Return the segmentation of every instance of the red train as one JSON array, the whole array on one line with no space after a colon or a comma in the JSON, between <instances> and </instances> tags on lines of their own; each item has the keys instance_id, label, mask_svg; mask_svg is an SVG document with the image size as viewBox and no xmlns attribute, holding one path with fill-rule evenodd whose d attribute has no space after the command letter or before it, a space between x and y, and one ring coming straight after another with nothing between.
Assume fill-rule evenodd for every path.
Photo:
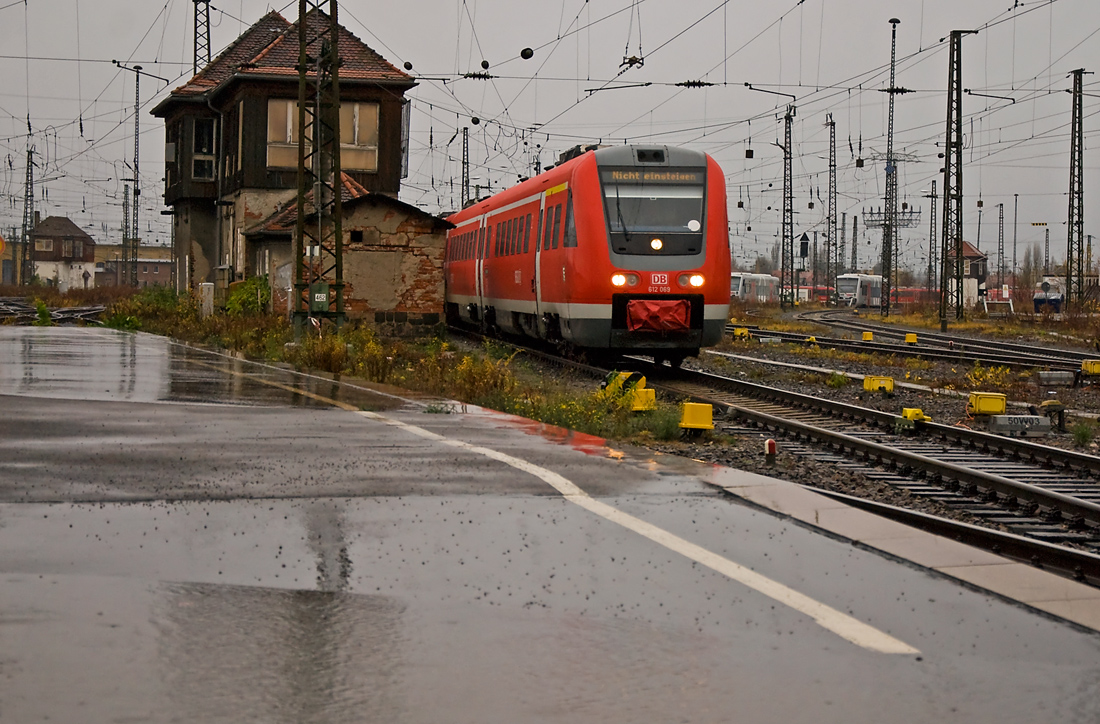
<instances>
[{"instance_id":1,"label":"red train","mask_svg":"<svg viewBox=\"0 0 1100 724\"><path fill-rule=\"evenodd\" d=\"M455 228L448 233L445 267L447 320L477 325L486 330L569 344L587 350L645 354L674 365L721 339L728 316L730 267L725 182L717 162L702 152L673 147L623 146L590 150L449 217Z\"/></svg>"}]
</instances>

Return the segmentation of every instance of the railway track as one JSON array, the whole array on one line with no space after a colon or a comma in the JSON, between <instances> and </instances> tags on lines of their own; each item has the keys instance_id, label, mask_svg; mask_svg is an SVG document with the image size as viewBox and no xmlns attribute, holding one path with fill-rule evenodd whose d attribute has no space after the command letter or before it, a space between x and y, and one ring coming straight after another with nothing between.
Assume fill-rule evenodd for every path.
<instances>
[{"instance_id":1,"label":"railway track","mask_svg":"<svg viewBox=\"0 0 1100 724\"><path fill-rule=\"evenodd\" d=\"M651 376L651 386L712 404L726 412L729 422L717 426L728 434L775 433L786 436L785 449L793 454L862 473L866 477L906 491L915 496L935 500L1010 532L1007 541L995 544L999 553L1012 547L1014 555L1100 586L1100 458L973 430L929 423L920 425L916 436L894 434L895 415L705 373L683 370L674 373L637 364L640 371ZM969 541L995 535L987 532L978 536L962 526L955 536ZM1020 540L1035 541L1036 549L1023 556L1018 554L1027 547ZM947 523L936 523L941 530L951 526Z\"/></svg>"},{"instance_id":2,"label":"railway track","mask_svg":"<svg viewBox=\"0 0 1100 724\"><path fill-rule=\"evenodd\" d=\"M988 527L975 526L860 499L860 506L912 525L1100 586L1100 458L1030 442L947 425L921 423L915 436L893 434L896 415L699 371L670 369L639 358L624 357L619 368L639 371L647 376L650 386L672 396L713 404L725 418L715 426L729 434L777 434L785 436L784 449L793 454L864 474L867 478L889 484L919 498L932 499L984 521ZM540 350L518 347L526 353L552 364L571 367L597 380L607 375L607 368L573 362Z\"/></svg>"},{"instance_id":3,"label":"railway track","mask_svg":"<svg viewBox=\"0 0 1100 724\"><path fill-rule=\"evenodd\" d=\"M1100 352L1093 352L1055 347L1043 346L1041 355L1036 355L1036 345L939 333L928 330L901 327L872 322L868 320L856 318L851 310L816 310L799 314L797 318L833 328L859 332L872 331L875 335L903 341L906 334L912 333L917 334L922 348L932 347L981 354L994 353L1008 355L1021 355L1027 358L1037 357L1080 369L1081 361L1100 358Z\"/></svg>"},{"instance_id":4,"label":"railway track","mask_svg":"<svg viewBox=\"0 0 1100 724\"><path fill-rule=\"evenodd\" d=\"M1035 352L1035 348L1031 347L1026 351L999 351L995 348L984 348L974 344L954 346L926 344L924 333L918 335L919 344L859 341L814 335L812 339L805 333L777 331L756 327L749 331L758 339L772 338L791 343L813 344L838 350L919 358L956 364L972 365L976 363L1018 368L1031 368L1075 372L1081 370L1081 360L1061 356ZM904 339L905 332L882 331L880 327L867 325L866 329L859 327L863 331L872 331L877 335L887 336L891 332ZM731 325L728 331L732 332L735 326Z\"/></svg>"},{"instance_id":5,"label":"railway track","mask_svg":"<svg viewBox=\"0 0 1100 724\"><path fill-rule=\"evenodd\" d=\"M87 306L85 307L69 307L53 308L49 310L51 322L58 325L81 323L100 324L99 317L105 310L105 306ZM19 325L30 324L38 320L38 313L36 307L19 298L0 298L0 322L13 323Z\"/></svg>"}]
</instances>

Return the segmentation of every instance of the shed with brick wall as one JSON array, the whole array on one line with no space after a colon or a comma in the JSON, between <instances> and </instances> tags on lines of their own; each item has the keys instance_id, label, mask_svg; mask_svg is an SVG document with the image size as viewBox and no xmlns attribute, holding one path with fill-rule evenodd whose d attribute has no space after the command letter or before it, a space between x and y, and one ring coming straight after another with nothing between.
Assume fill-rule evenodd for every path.
<instances>
[{"instance_id":1,"label":"shed with brick wall","mask_svg":"<svg viewBox=\"0 0 1100 724\"><path fill-rule=\"evenodd\" d=\"M445 220L385 194L371 192L344 173L342 189L343 266L345 310L349 318L367 320L386 333L410 334L443 321L444 285L443 268L446 232L452 225ZM264 257L271 281L276 311L286 312L294 274L294 257L291 243L297 217L297 204L291 201L266 219L245 231L248 246Z\"/></svg>"}]
</instances>

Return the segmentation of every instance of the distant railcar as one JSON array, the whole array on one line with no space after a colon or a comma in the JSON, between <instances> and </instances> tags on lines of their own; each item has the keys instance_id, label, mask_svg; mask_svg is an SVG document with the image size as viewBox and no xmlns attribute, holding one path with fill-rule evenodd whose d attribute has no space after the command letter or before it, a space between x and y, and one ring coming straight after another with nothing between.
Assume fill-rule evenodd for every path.
<instances>
[{"instance_id":1,"label":"distant railcar","mask_svg":"<svg viewBox=\"0 0 1100 724\"><path fill-rule=\"evenodd\" d=\"M839 304L843 306L860 307L881 307L881 299L882 279L881 275L853 274L838 275L836 287Z\"/></svg>"},{"instance_id":2,"label":"distant railcar","mask_svg":"<svg viewBox=\"0 0 1100 724\"><path fill-rule=\"evenodd\" d=\"M732 272L731 277L730 292L731 296L744 302L759 303L777 302L779 298L779 279L773 275L741 272Z\"/></svg>"}]
</instances>

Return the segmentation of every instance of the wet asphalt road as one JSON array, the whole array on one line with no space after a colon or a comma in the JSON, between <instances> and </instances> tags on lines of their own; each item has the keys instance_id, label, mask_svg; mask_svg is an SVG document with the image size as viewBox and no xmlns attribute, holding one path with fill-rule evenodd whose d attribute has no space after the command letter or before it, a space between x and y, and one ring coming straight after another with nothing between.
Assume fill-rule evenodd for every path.
<instances>
[{"instance_id":1,"label":"wet asphalt road","mask_svg":"<svg viewBox=\"0 0 1100 724\"><path fill-rule=\"evenodd\" d=\"M915 722L1095 722L1100 720L1100 638L1006 601L799 526L715 492L699 480L695 463L606 448L597 441L478 411L435 414L418 405L168 344L160 338L95 330L0 328L0 721L113 722ZM563 476L595 499L777 581L919 649L919 654L883 654L853 644L798 612L570 501L537 476L464 447L443 444L424 431L514 456ZM384 415L374 419L322 403L323 396Z\"/></svg>"}]
</instances>

